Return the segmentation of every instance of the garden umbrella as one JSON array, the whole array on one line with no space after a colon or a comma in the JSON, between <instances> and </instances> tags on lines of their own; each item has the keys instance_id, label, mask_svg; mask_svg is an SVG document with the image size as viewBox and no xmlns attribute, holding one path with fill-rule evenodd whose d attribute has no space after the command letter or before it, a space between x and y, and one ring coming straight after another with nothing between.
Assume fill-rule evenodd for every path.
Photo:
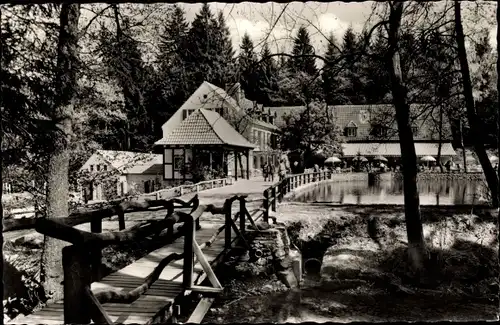
<instances>
[{"instance_id":1,"label":"garden umbrella","mask_svg":"<svg viewBox=\"0 0 500 325\"><path fill-rule=\"evenodd\" d=\"M385 157L381 156L378 156L373 159L376 161L388 162L388 161Z\"/></svg>"},{"instance_id":2,"label":"garden umbrella","mask_svg":"<svg viewBox=\"0 0 500 325\"><path fill-rule=\"evenodd\" d=\"M361 162L366 162L368 161L367 158L361 156L357 156L353 158L353 161L355 161L359 160Z\"/></svg>"},{"instance_id":3,"label":"garden umbrella","mask_svg":"<svg viewBox=\"0 0 500 325\"><path fill-rule=\"evenodd\" d=\"M437 160L434 157L430 156L425 156L420 159L423 162L434 162Z\"/></svg>"},{"instance_id":4,"label":"garden umbrella","mask_svg":"<svg viewBox=\"0 0 500 325\"><path fill-rule=\"evenodd\" d=\"M330 157L324 161L326 162L324 163L338 163L342 161L337 157Z\"/></svg>"}]
</instances>

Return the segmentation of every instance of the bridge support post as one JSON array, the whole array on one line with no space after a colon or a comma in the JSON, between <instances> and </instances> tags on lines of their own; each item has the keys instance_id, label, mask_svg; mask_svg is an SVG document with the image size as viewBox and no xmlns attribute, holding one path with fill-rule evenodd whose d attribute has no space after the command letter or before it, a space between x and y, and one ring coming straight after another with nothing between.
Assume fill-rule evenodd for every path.
<instances>
[{"instance_id":1,"label":"bridge support post","mask_svg":"<svg viewBox=\"0 0 500 325\"><path fill-rule=\"evenodd\" d=\"M277 202L276 195L276 187L274 187L272 188L272 192L271 196L273 199L272 204L271 202L272 206L272 211L275 212L276 212L276 200Z\"/></svg>"},{"instance_id":2,"label":"bridge support post","mask_svg":"<svg viewBox=\"0 0 500 325\"><path fill-rule=\"evenodd\" d=\"M263 205L264 212L263 214L263 218L264 222L268 222L269 212L269 194L268 190L265 190L263 193L264 198Z\"/></svg>"},{"instance_id":3,"label":"bridge support post","mask_svg":"<svg viewBox=\"0 0 500 325\"><path fill-rule=\"evenodd\" d=\"M86 293L86 288L91 286L91 268L90 253L78 247L72 246L67 246L62 249L63 266L64 274L64 324L90 324L90 302Z\"/></svg>"},{"instance_id":4,"label":"bridge support post","mask_svg":"<svg viewBox=\"0 0 500 325\"><path fill-rule=\"evenodd\" d=\"M193 246L193 242L195 239L194 235L195 233L195 221L191 217L185 222L184 249L183 277L183 284L184 288L191 288L193 284L193 273L194 265L193 261L194 257Z\"/></svg>"},{"instance_id":5,"label":"bridge support post","mask_svg":"<svg viewBox=\"0 0 500 325\"><path fill-rule=\"evenodd\" d=\"M230 249L231 247L231 229L232 215L231 217L232 204L226 204L224 205L225 209L225 249Z\"/></svg>"},{"instance_id":6,"label":"bridge support post","mask_svg":"<svg viewBox=\"0 0 500 325\"><path fill-rule=\"evenodd\" d=\"M240 222L240 231L243 237L246 233L246 227L245 223L246 219L246 204L245 199L244 197L240 197L240 216L239 214Z\"/></svg>"},{"instance_id":7,"label":"bridge support post","mask_svg":"<svg viewBox=\"0 0 500 325\"><path fill-rule=\"evenodd\" d=\"M101 275L100 268L101 270L102 251L101 247L96 247L92 249L91 254L92 264L91 262L92 268L92 280L94 281L98 281L101 279ZM96 220L92 220L91 223L91 232L94 233L101 233L102 231L102 219L98 219Z\"/></svg>"}]
</instances>

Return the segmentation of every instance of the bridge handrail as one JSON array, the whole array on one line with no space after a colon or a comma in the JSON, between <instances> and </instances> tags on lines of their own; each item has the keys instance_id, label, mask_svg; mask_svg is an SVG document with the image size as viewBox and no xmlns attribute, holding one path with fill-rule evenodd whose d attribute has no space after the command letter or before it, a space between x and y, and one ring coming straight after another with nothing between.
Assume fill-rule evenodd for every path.
<instances>
[{"instance_id":1,"label":"bridge handrail","mask_svg":"<svg viewBox=\"0 0 500 325\"><path fill-rule=\"evenodd\" d=\"M263 193L264 199L263 205L264 209L264 221L268 222L270 209L274 212L276 212L276 206L277 202L281 202L284 196L288 193L295 189L299 186L323 180L330 179L332 174L331 170L326 170L318 172L308 172L299 174L295 174L287 175L280 181L276 183L265 189Z\"/></svg>"},{"instance_id":2,"label":"bridge handrail","mask_svg":"<svg viewBox=\"0 0 500 325\"><path fill-rule=\"evenodd\" d=\"M182 290L219 293L223 290L202 250L212 244L225 229L225 249L230 249L233 241L230 230L233 229L245 247L249 248L245 235L247 218L254 227L255 223L246 208L246 196L236 196L226 199L223 206L200 205L197 194L192 199L186 202L179 199L147 201L138 208L147 208L157 204L168 205L168 214L163 220L150 220L121 231L102 233L93 233L73 228L74 225L86 222L102 222L103 216L96 215L67 218L41 218L31 219L28 225L25 221L20 225L11 224L8 231L21 228L26 229L33 229L42 234L68 242L72 244L63 248L64 292L64 322L86 324L92 320L96 323L109 324L113 323L101 304L109 303L130 304L144 294L158 279L163 270L173 261L184 259ZM174 253L163 258L151 273L135 288L127 292L112 290L101 290L94 293L91 289L92 282L99 281L101 276L95 271L101 267L102 249L109 245L135 241L151 235L157 235L167 228L173 233L173 225L180 222L185 224L179 228L179 234L184 237L184 252ZM194 237L199 225L199 218L205 212L225 215L225 224L217 230L209 240L199 246ZM193 284L194 265L197 261L201 264L206 275L214 287L201 287ZM240 210L232 218L232 206L235 201L239 201ZM191 209L190 213L174 210L178 207ZM123 211L134 202L122 202ZM199 276L196 283L202 283ZM235 223L240 218L239 227Z\"/></svg>"}]
</instances>

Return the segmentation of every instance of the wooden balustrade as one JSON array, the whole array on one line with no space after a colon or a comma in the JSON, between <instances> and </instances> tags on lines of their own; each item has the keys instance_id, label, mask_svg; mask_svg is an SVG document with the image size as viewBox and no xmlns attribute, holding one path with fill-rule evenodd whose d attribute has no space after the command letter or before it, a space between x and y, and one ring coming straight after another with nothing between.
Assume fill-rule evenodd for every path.
<instances>
[{"instance_id":1,"label":"wooden balustrade","mask_svg":"<svg viewBox=\"0 0 500 325\"><path fill-rule=\"evenodd\" d=\"M269 208L275 213L277 202L281 202L286 194L301 186L315 182L325 180L331 178L331 171L321 171L321 172L317 172L298 174L289 175L277 183L264 190L263 194L264 200L263 204L264 212L263 216L265 221L268 222L269 214Z\"/></svg>"}]
</instances>

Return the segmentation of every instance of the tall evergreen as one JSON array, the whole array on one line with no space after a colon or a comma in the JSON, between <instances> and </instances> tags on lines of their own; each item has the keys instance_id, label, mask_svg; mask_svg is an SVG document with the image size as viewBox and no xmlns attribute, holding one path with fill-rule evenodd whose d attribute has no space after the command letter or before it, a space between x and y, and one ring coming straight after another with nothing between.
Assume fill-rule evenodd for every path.
<instances>
[{"instance_id":1,"label":"tall evergreen","mask_svg":"<svg viewBox=\"0 0 500 325\"><path fill-rule=\"evenodd\" d=\"M220 87L225 87L227 83L234 81L235 72L234 74L235 63L233 58L234 54L232 47L229 30L226 25L222 13L215 17L211 11L209 5L205 3L195 17L192 23L185 42L184 51L184 58L190 86L193 92L204 80L210 82Z\"/></svg>"},{"instance_id":2,"label":"tall evergreen","mask_svg":"<svg viewBox=\"0 0 500 325\"><path fill-rule=\"evenodd\" d=\"M292 51L294 57L290 59L289 65L291 73L303 72L313 77L317 72L317 70L315 62L315 58L307 55L312 55L316 52L311 44L311 42L309 34L307 30L304 26L300 26L296 36L293 41L294 43Z\"/></svg>"},{"instance_id":3,"label":"tall evergreen","mask_svg":"<svg viewBox=\"0 0 500 325\"><path fill-rule=\"evenodd\" d=\"M161 137L161 124L165 121L180 107L190 94L191 89L186 81L187 80L186 67L184 57L188 27L185 17L185 12L179 5L175 4L168 11L162 34L160 40L159 70L156 75L156 80L150 86L150 91L148 95L148 105L154 113L155 117L154 133Z\"/></svg>"},{"instance_id":4,"label":"tall evergreen","mask_svg":"<svg viewBox=\"0 0 500 325\"><path fill-rule=\"evenodd\" d=\"M273 105L272 97L274 92L278 91L278 64L273 56L271 57L272 54L268 44L264 43L261 50L260 57L261 62L258 68L258 90L257 94L259 99L259 103L269 106Z\"/></svg>"},{"instance_id":5,"label":"tall evergreen","mask_svg":"<svg viewBox=\"0 0 500 325\"><path fill-rule=\"evenodd\" d=\"M240 71L240 78L239 78L242 89L244 90L247 98L251 100L258 100L258 88L259 78L257 62L257 56L254 50L254 46L252 41L249 35L245 33L242 40L242 44L240 46L240 52L238 58L239 67Z\"/></svg>"},{"instance_id":6,"label":"tall evergreen","mask_svg":"<svg viewBox=\"0 0 500 325\"><path fill-rule=\"evenodd\" d=\"M327 49L325 55L325 65L323 69L322 77L324 94L327 104L332 105L336 105L343 104L344 102L339 92L341 81L339 77L340 70L341 64L338 60L340 59L340 52L338 47L337 42L332 32L328 38Z\"/></svg>"},{"instance_id":7,"label":"tall evergreen","mask_svg":"<svg viewBox=\"0 0 500 325\"><path fill-rule=\"evenodd\" d=\"M216 85L224 86L229 83L232 83L236 81L236 68L237 66L231 38L230 32L223 15L222 11L219 11L217 18L217 22L215 26L215 36L214 41L216 45L216 52L218 55L214 58L218 65L215 74L215 78L213 81Z\"/></svg>"},{"instance_id":8,"label":"tall evergreen","mask_svg":"<svg viewBox=\"0 0 500 325\"><path fill-rule=\"evenodd\" d=\"M148 129L150 123L145 104L144 96L145 86L147 83L147 75L138 42L129 35L125 34L130 30L125 20L122 26L118 26L115 34L102 28L100 36L100 41L105 63L108 70L109 77L116 80L122 91L125 104L125 111L127 116L127 120L121 129L123 133L120 149L127 150L131 150L131 148L145 148L150 140L145 134L144 129Z\"/></svg>"},{"instance_id":9,"label":"tall evergreen","mask_svg":"<svg viewBox=\"0 0 500 325\"><path fill-rule=\"evenodd\" d=\"M385 54L387 50L387 43L380 30L375 34L374 41L370 44L369 49L370 57L363 56L362 61L362 68L365 82L363 90L364 95L367 104L377 104L390 103L391 99L390 90L390 77L386 67Z\"/></svg>"},{"instance_id":10,"label":"tall evergreen","mask_svg":"<svg viewBox=\"0 0 500 325\"><path fill-rule=\"evenodd\" d=\"M204 81L212 82L214 78L214 63L218 48L215 43L215 34L217 22L207 3L204 3L199 12L195 17L188 32L184 45L184 59L188 76L190 90L193 91Z\"/></svg>"},{"instance_id":11,"label":"tall evergreen","mask_svg":"<svg viewBox=\"0 0 500 325\"><path fill-rule=\"evenodd\" d=\"M360 44L358 38L351 26L350 26L346 31L343 37L342 50L343 60L340 73L339 75L342 81L339 91L346 105L347 104L365 104L365 99L363 95L360 91L363 87L362 72L360 68L360 63L358 53Z\"/></svg>"}]
</instances>

